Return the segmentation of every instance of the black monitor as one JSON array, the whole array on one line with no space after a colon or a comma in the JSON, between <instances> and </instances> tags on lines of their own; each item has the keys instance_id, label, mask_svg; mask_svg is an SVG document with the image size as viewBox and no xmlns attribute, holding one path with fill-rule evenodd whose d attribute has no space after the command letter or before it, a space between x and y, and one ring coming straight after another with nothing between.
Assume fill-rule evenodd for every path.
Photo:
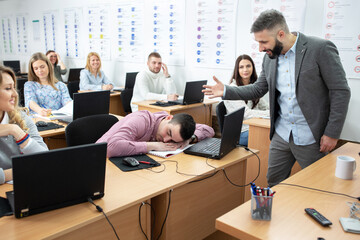
<instances>
[{"instance_id":1,"label":"black monitor","mask_svg":"<svg viewBox=\"0 0 360 240\"><path fill-rule=\"evenodd\" d=\"M105 171L106 167L106 143L89 144L22 155L12 156L13 169L13 192L7 192L7 196L16 218L20 218L39 213L76 204L87 201L90 196L93 199L98 199L104 196Z\"/></svg>"},{"instance_id":2,"label":"black monitor","mask_svg":"<svg viewBox=\"0 0 360 240\"><path fill-rule=\"evenodd\" d=\"M8 67L12 68L12 69L15 73L17 76L21 75L20 62L19 60L4 60L3 63L3 65Z\"/></svg>"}]
</instances>

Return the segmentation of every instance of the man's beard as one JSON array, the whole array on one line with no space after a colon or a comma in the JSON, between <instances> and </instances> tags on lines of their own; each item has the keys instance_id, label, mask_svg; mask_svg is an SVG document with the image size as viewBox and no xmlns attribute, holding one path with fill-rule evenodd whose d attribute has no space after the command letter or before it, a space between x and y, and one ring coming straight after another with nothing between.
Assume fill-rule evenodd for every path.
<instances>
[{"instance_id":1,"label":"man's beard","mask_svg":"<svg viewBox=\"0 0 360 240\"><path fill-rule=\"evenodd\" d=\"M272 50L270 50L272 54L270 54L272 55L268 54L269 58L274 59L281 54L281 52L283 48L283 44L279 41L276 38L275 41L276 39L276 44ZM267 51L269 51L268 49Z\"/></svg>"}]
</instances>

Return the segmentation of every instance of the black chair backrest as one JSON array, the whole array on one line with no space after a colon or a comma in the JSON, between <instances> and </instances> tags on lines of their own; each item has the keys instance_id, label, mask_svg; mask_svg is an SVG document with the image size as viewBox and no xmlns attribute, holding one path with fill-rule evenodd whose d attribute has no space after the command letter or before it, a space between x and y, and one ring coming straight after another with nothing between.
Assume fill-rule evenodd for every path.
<instances>
[{"instance_id":1,"label":"black chair backrest","mask_svg":"<svg viewBox=\"0 0 360 240\"><path fill-rule=\"evenodd\" d=\"M78 92L79 90L79 85L80 81L71 81L73 82L68 82L67 86L68 88L69 93L71 98L73 99L73 94Z\"/></svg>"},{"instance_id":2,"label":"black chair backrest","mask_svg":"<svg viewBox=\"0 0 360 240\"><path fill-rule=\"evenodd\" d=\"M118 118L112 115L104 114L97 115L93 115L77 119L73 121L66 127L65 132L67 146L75 146L85 144L94 143L101 137L117 122L118 122Z\"/></svg>"},{"instance_id":3,"label":"black chair backrest","mask_svg":"<svg viewBox=\"0 0 360 240\"><path fill-rule=\"evenodd\" d=\"M129 89L127 89L125 88L121 93L120 98L121 96L122 105L125 113L128 114L132 112L130 103L133 95L133 88Z\"/></svg>"},{"instance_id":4,"label":"black chair backrest","mask_svg":"<svg viewBox=\"0 0 360 240\"><path fill-rule=\"evenodd\" d=\"M139 73L137 72L127 72L126 74L125 89L130 89L134 88L134 86L137 74Z\"/></svg>"},{"instance_id":5,"label":"black chair backrest","mask_svg":"<svg viewBox=\"0 0 360 240\"><path fill-rule=\"evenodd\" d=\"M218 121L219 126L221 133L222 133L224 122L224 117L226 114L226 108L223 101L219 103L216 108L216 113Z\"/></svg>"},{"instance_id":6,"label":"black chair backrest","mask_svg":"<svg viewBox=\"0 0 360 240\"><path fill-rule=\"evenodd\" d=\"M24 85L27 81L29 79L25 78L17 78L17 86L19 97L19 105L23 107L25 106L24 99Z\"/></svg>"},{"instance_id":7,"label":"black chair backrest","mask_svg":"<svg viewBox=\"0 0 360 240\"><path fill-rule=\"evenodd\" d=\"M85 69L83 68L72 68L69 70L68 83L71 82L76 81L80 81L80 73L82 69Z\"/></svg>"}]
</instances>

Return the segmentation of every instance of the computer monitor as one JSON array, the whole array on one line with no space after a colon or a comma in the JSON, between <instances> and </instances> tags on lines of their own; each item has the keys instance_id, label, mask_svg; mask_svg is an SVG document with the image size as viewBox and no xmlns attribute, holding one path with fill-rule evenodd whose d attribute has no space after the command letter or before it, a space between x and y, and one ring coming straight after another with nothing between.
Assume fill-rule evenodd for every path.
<instances>
[{"instance_id":1,"label":"computer monitor","mask_svg":"<svg viewBox=\"0 0 360 240\"><path fill-rule=\"evenodd\" d=\"M12 69L15 73L17 76L21 75L20 62L19 60L4 60L3 63L3 65L8 67L12 68Z\"/></svg>"},{"instance_id":2,"label":"computer monitor","mask_svg":"<svg viewBox=\"0 0 360 240\"><path fill-rule=\"evenodd\" d=\"M93 199L98 199L104 196L105 171L106 167L106 152L107 146L105 142L98 144L89 144L22 155L12 156L14 191L6 193L16 218L20 218L39 213L76 204L87 201L90 196Z\"/></svg>"}]
</instances>

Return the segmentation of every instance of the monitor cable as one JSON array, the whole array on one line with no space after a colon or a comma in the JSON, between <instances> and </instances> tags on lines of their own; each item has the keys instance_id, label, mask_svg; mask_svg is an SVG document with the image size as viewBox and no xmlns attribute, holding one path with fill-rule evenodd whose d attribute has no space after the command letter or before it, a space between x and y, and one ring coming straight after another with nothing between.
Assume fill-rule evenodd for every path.
<instances>
[{"instance_id":1,"label":"monitor cable","mask_svg":"<svg viewBox=\"0 0 360 240\"><path fill-rule=\"evenodd\" d=\"M159 240L162 234L165 223L167 219L170 207L171 199L171 194L173 190L174 189L170 189L169 194L168 206L167 208L165 217L161 227L161 229L158 237L157 240Z\"/></svg>"},{"instance_id":2,"label":"monitor cable","mask_svg":"<svg viewBox=\"0 0 360 240\"><path fill-rule=\"evenodd\" d=\"M278 185L285 185L297 187L301 188L308 189L321 192L337 195L344 196L349 198L358 199L356 200L360 201L360 197L355 197L347 194L334 192L329 191L325 190L318 189L304 186L299 185L295 184L284 183L280 182L282 183L278 183Z\"/></svg>"},{"instance_id":3,"label":"monitor cable","mask_svg":"<svg viewBox=\"0 0 360 240\"><path fill-rule=\"evenodd\" d=\"M114 227L103 210L100 206L95 204L91 198L90 196L89 198L88 196L87 201L95 206L97 210L98 211L102 213L103 213L103 214L108 222L112 228L115 234L117 239L120 240L120 239Z\"/></svg>"},{"instance_id":4,"label":"monitor cable","mask_svg":"<svg viewBox=\"0 0 360 240\"><path fill-rule=\"evenodd\" d=\"M233 185L233 186L240 187L244 187L248 186L253 182L255 182L258 178L260 174L260 159L258 155L250 149L247 147L242 146L240 147L244 147L244 149L251 152L252 153L257 157L258 161L258 172L256 177L251 182L244 185L239 185L232 182L227 175L225 169L223 168L222 170L225 176L229 183Z\"/></svg>"},{"instance_id":5,"label":"monitor cable","mask_svg":"<svg viewBox=\"0 0 360 240\"><path fill-rule=\"evenodd\" d=\"M153 231L153 227L155 224L155 210L154 210L152 205L146 202L142 202L139 207L139 222L140 228L143 234L147 240L149 240L148 236L147 236L142 227L141 218L141 208L145 205L149 205L151 207L151 211L153 215L153 217L151 227L152 225L151 230L151 238L149 239L153 239L153 235L152 237Z\"/></svg>"}]
</instances>

